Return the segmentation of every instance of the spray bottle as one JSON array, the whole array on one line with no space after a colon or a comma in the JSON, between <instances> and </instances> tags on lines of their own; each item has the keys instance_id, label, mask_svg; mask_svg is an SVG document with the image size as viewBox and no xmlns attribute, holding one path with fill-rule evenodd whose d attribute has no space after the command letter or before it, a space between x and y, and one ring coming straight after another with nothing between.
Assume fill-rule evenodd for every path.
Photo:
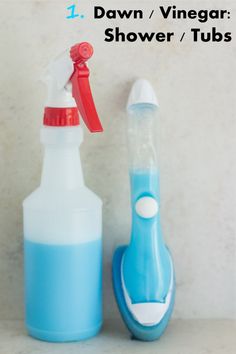
<instances>
[{"instance_id":1,"label":"spray bottle","mask_svg":"<svg viewBox=\"0 0 236 354\"><path fill-rule=\"evenodd\" d=\"M88 78L90 72L85 62L93 55L93 47L88 43L84 42L74 46L54 60L49 67L48 88L48 98L44 114L44 124L41 130L41 141L45 149L41 185L23 202L24 218L24 249L26 326L30 335L42 340L58 342L82 340L97 334L102 325L102 229L102 202L96 195L85 186L78 149L83 139L82 130L79 124L79 112L90 132L99 132L103 130L93 101Z\"/></svg>"}]
</instances>

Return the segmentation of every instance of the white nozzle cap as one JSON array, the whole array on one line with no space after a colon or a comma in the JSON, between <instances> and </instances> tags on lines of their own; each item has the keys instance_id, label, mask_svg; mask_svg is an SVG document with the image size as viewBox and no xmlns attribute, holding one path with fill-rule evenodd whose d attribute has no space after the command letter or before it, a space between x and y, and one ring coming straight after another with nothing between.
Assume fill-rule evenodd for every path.
<instances>
[{"instance_id":1,"label":"white nozzle cap","mask_svg":"<svg viewBox=\"0 0 236 354\"><path fill-rule=\"evenodd\" d=\"M130 110L132 106L136 105L137 104L149 104L154 106L154 108L158 108L159 106L155 92L149 81L143 79L139 79L134 82L134 83L130 92L127 104L127 110Z\"/></svg>"},{"instance_id":2,"label":"white nozzle cap","mask_svg":"<svg viewBox=\"0 0 236 354\"><path fill-rule=\"evenodd\" d=\"M72 74L74 70L74 66L72 61L70 57L70 53L68 49L62 53L51 62L48 68L47 75L48 95L47 100L45 105L48 107L77 107L76 103L72 95L71 89L71 85L69 81Z\"/></svg>"},{"instance_id":3,"label":"white nozzle cap","mask_svg":"<svg viewBox=\"0 0 236 354\"><path fill-rule=\"evenodd\" d=\"M55 80L56 80L58 89L63 89L67 84L74 70L74 68L73 63L71 59L69 50L66 50L55 58L53 62L51 62L49 67L50 73Z\"/></svg>"}]
</instances>

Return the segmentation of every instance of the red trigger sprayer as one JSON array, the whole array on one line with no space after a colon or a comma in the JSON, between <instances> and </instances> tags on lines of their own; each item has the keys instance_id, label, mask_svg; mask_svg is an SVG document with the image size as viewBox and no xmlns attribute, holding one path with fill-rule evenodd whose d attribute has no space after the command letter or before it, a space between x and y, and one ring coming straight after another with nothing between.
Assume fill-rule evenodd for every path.
<instances>
[{"instance_id":1,"label":"red trigger sprayer","mask_svg":"<svg viewBox=\"0 0 236 354\"><path fill-rule=\"evenodd\" d=\"M70 79L72 86L72 94L76 102L79 112L80 112L87 127L91 132L99 132L103 131L94 103L89 83L89 70L85 62L93 56L93 50L92 46L88 43L85 42L80 44L76 45L71 48L70 53L72 59L74 63L74 71Z\"/></svg>"}]
</instances>

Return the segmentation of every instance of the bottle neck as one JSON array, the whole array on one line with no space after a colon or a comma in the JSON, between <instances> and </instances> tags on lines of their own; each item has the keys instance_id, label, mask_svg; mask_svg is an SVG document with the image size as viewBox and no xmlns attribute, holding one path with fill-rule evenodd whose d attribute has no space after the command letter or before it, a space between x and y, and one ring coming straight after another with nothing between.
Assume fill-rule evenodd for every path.
<instances>
[{"instance_id":1,"label":"bottle neck","mask_svg":"<svg viewBox=\"0 0 236 354\"><path fill-rule=\"evenodd\" d=\"M75 128L43 128L41 132L41 140L45 147L45 150L41 183L41 187L50 190L62 190L60 189L72 190L80 187L84 185L83 175L82 170L79 152L78 148L82 140L81 128L78 130L79 126Z\"/></svg>"},{"instance_id":2,"label":"bottle neck","mask_svg":"<svg viewBox=\"0 0 236 354\"><path fill-rule=\"evenodd\" d=\"M41 182L41 187L52 189L76 189L84 184L80 158L78 148L77 146L64 148L58 147L45 146L45 153L43 167Z\"/></svg>"}]
</instances>

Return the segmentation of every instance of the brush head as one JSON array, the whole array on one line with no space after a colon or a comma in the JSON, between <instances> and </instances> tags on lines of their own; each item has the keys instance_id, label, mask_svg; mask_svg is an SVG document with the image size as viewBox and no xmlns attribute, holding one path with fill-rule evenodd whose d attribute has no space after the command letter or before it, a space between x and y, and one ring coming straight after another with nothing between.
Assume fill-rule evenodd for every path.
<instances>
[{"instance_id":1,"label":"brush head","mask_svg":"<svg viewBox=\"0 0 236 354\"><path fill-rule=\"evenodd\" d=\"M122 260L125 252L128 246L122 246L117 248L113 256L112 271L113 287L115 295L119 310L125 324L132 335L136 339L143 341L153 341L159 339L162 335L167 327L173 311L175 296L175 282L174 284L173 291L170 304L167 311L165 315L159 323L155 325L149 326L143 325L136 321L130 312L126 303L123 289L122 284Z\"/></svg>"}]
</instances>

